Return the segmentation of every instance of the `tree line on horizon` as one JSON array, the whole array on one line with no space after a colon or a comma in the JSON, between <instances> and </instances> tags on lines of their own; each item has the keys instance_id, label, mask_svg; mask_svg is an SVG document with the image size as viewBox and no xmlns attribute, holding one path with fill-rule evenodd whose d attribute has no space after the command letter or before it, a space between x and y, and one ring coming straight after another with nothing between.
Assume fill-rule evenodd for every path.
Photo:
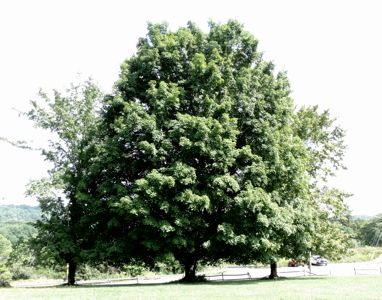
<instances>
[{"instance_id":1,"label":"tree line on horizon","mask_svg":"<svg viewBox=\"0 0 382 300\"><path fill-rule=\"evenodd\" d=\"M178 263L184 267L184 282L197 282L196 269L199 263L212 265L224 262L243 264L257 262L271 265L270 278L277 278L277 261L282 258L305 259L309 251L335 258L343 254L350 245L351 232L343 231L343 225L350 221L344 200L349 194L326 185L328 178L344 167L342 163L346 148L344 140L345 132L327 110L321 111L317 106L297 108L290 96L291 90L286 71L275 72L274 62L266 61L257 49L258 41L236 21L231 20L226 24L209 22L210 32L205 34L192 22L176 31L170 31L167 24L148 24L148 35L138 41L136 54L122 62L119 80L115 83L112 93L103 94L100 87L90 79L70 86L63 94L56 89L52 97L40 90L40 101L31 101L32 110L22 113L37 126L55 133L56 137L47 149L40 149L44 158L54 164L47 177L30 183L26 193L39 199L42 217L34 223L38 235L28 240L28 248L33 250L37 259L49 257L51 262L69 263L69 284L74 284L77 267L84 263L91 264L103 263L118 266L127 264L153 266L157 263ZM17 142L15 146L29 148L23 142Z\"/></svg>"}]
</instances>

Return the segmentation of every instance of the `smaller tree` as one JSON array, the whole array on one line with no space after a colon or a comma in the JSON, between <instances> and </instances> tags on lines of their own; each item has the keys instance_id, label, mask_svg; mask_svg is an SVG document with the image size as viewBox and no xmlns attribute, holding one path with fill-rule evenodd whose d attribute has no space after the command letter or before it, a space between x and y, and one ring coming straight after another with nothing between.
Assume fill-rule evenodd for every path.
<instances>
[{"instance_id":1,"label":"smaller tree","mask_svg":"<svg viewBox=\"0 0 382 300\"><path fill-rule=\"evenodd\" d=\"M35 196L39 202L42 212L41 220L37 220L34 224L38 231L37 236L29 241L36 254L36 259L40 259L46 263L50 261L54 263L69 263L69 279L68 284L73 285L75 281L75 274L77 266L82 260L81 251L93 242L94 235L90 238L86 238L85 230L90 229L82 222L82 218L89 213L86 207L81 201L81 194L82 190L81 181L87 172L87 168L90 163L87 152L96 141L96 130L100 109L100 104L103 97L100 88L89 79L76 85L72 84L66 91L64 95L54 89L54 100L50 99L47 94L40 90L39 95L43 102L31 101L32 109L23 114L34 122L35 126L52 132L54 136L49 142L49 147L40 150L45 159L53 164L53 168L49 172L49 177L31 182L26 193L29 196ZM47 255L51 259L44 259Z\"/></svg>"},{"instance_id":2,"label":"smaller tree","mask_svg":"<svg viewBox=\"0 0 382 300\"><path fill-rule=\"evenodd\" d=\"M25 240L21 238L12 246L12 250L6 262L6 266L9 270L12 276L12 280L25 279L29 279L31 274L26 268L34 265L35 259L35 252L31 246L29 240Z\"/></svg>"},{"instance_id":3,"label":"smaller tree","mask_svg":"<svg viewBox=\"0 0 382 300\"><path fill-rule=\"evenodd\" d=\"M361 226L360 231L360 237L366 246L367 245L376 247L381 246L382 246L382 214L378 214L378 215L368 220Z\"/></svg>"},{"instance_id":4,"label":"smaller tree","mask_svg":"<svg viewBox=\"0 0 382 300\"><path fill-rule=\"evenodd\" d=\"M0 266L0 287L10 287L11 275L7 268L5 266L1 265Z\"/></svg>"},{"instance_id":5,"label":"smaller tree","mask_svg":"<svg viewBox=\"0 0 382 300\"><path fill-rule=\"evenodd\" d=\"M11 250L11 245L10 241L9 241L0 234L0 282L0 287L8 287L11 280L11 276L10 273L4 263L4 260L1 259L5 256L8 256Z\"/></svg>"},{"instance_id":6,"label":"smaller tree","mask_svg":"<svg viewBox=\"0 0 382 300\"><path fill-rule=\"evenodd\" d=\"M275 245L268 255L271 269L269 278L277 278L277 261L281 258L292 258L304 261L308 260L308 253L321 254L331 258L337 258L346 251L350 244L350 235L344 233L339 222L345 218L348 207L343 200L350 195L335 188L327 186L328 177L335 176L335 170L346 168L342 163L346 148L344 141L345 133L343 129L336 124L336 119L331 117L329 110L320 112L317 106L306 107L304 106L299 109L295 109L292 116L291 129L291 135L303 142L305 146L302 151L305 155L303 160L305 173L308 178L308 187L297 195L289 194L285 191L292 191L291 186L285 185L282 193L278 192L279 199L295 198L292 207L290 203L285 208L292 212L291 216L284 215L285 220L283 230L269 230ZM291 151L286 147L282 147L286 149L286 158Z\"/></svg>"}]
</instances>

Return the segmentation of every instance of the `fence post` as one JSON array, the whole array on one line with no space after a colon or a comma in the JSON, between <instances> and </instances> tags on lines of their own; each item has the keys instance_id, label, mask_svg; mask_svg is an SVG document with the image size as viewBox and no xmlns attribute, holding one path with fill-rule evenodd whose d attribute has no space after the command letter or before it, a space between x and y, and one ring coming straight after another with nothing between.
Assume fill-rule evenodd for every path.
<instances>
[{"instance_id":1,"label":"fence post","mask_svg":"<svg viewBox=\"0 0 382 300\"><path fill-rule=\"evenodd\" d=\"M222 271L221 275L222 273L222 281L224 281L224 276Z\"/></svg>"},{"instance_id":2,"label":"fence post","mask_svg":"<svg viewBox=\"0 0 382 300\"><path fill-rule=\"evenodd\" d=\"M357 275L356 272L356 268L354 268L355 274L356 275Z\"/></svg>"},{"instance_id":3,"label":"fence post","mask_svg":"<svg viewBox=\"0 0 382 300\"><path fill-rule=\"evenodd\" d=\"M247 272L249 279L252 279L250 274L251 273Z\"/></svg>"}]
</instances>

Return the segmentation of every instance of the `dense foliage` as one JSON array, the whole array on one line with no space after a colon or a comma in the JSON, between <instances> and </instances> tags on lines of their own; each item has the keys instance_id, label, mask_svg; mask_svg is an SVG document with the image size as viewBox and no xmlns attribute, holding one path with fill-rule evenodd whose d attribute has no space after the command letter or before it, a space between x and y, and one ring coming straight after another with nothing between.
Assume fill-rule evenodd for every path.
<instances>
[{"instance_id":1,"label":"dense foliage","mask_svg":"<svg viewBox=\"0 0 382 300\"><path fill-rule=\"evenodd\" d=\"M88 188L86 201L90 206L96 204L92 212L102 207L110 212L98 218L109 226L100 227L99 223L90 225L101 229L96 247L86 252L89 257L102 258L114 263L135 261L153 265L158 260L177 260L185 267L186 278L192 280L197 262L215 263L222 259L232 262L245 263L255 261L274 264L281 257L305 257L308 251L341 251L345 249L344 238L339 228L329 217L340 216L344 208L343 202L344 194L338 191L319 186L318 181L333 173L328 164L338 168L345 148L342 140L345 133L338 127L334 127L328 112L318 113L317 108L303 108L295 114L288 81L285 72L274 73L274 63L265 61L257 50L258 41L235 20L223 25L210 22L210 32L205 34L192 23L174 32L169 31L166 24L149 24L148 36L139 40L137 54L122 64L120 78L115 87L115 93L106 97L102 126L103 136L88 177L83 179Z\"/></svg>"}]
</instances>

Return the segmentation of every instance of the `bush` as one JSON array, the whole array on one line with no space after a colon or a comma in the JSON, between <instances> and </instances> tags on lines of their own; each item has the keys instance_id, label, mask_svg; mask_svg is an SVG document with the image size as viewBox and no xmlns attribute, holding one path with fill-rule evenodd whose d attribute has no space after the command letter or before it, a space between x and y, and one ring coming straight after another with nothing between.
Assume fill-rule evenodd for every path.
<instances>
[{"instance_id":1,"label":"bush","mask_svg":"<svg viewBox=\"0 0 382 300\"><path fill-rule=\"evenodd\" d=\"M65 276L65 269L61 267L55 268L47 268L28 266L16 265L9 268L11 274L12 280L17 280L40 279L59 279L63 280Z\"/></svg>"},{"instance_id":2,"label":"bush","mask_svg":"<svg viewBox=\"0 0 382 300\"><path fill-rule=\"evenodd\" d=\"M45 268L40 267L36 268L33 268L34 272L33 279L38 279L42 278L49 279L59 279L64 280L65 276L65 268L61 267L57 268Z\"/></svg>"},{"instance_id":3,"label":"bush","mask_svg":"<svg viewBox=\"0 0 382 300\"><path fill-rule=\"evenodd\" d=\"M135 277L141 275L145 270L146 269L142 266L128 265L123 267L123 271L126 272L127 276Z\"/></svg>"},{"instance_id":4,"label":"bush","mask_svg":"<svg viewBox=\"0 0 382 300\"><path fill-rule=\"evenodd\" d=\"M334 261L340 263L344 263L363 262L370 261L377 258L378 256L382 255L382 249L381 247L377 247L365 246L367 247L356 248L350 249L347 254L347 255L336 261Z\"/></svg>"},{"instance_id":5,"label":"bush","mask_svg":"<svg viewBox=\"0 0 382 300\"><path fill-rule=\"evenodd\" d=\"M85 264L82 265L77 268L76 279L79 280L103 279L112 278L116 278L127 277L131 276L134 277L143 273L144 267L129 266L121 268L110 266L103 264L92 266Z\"/></svg>"},{"instance_id":6,"label":"bush","mask_svg":"<svg viewBox=\"0 0 382 300\"><path fill-rule=\"evenodd\" d=\"M157 262L154 267L152 271L153 271L157 274L176 274L181 273L183 272L183 268L178 261L172 261L170 262Z\"/></svg>"},{"instance_id":7,"label":"bush","mask_svg":"<svg viewBox=\"0 0 382 300\"><path fill-rule=\"evenodd\" d=\"M77 269L76 276L76 280L84 280L97 279L101 279L101 273L97 268L88 266L88 265L85 264L80 266Z\"/></svg>"},{"instance_id":8,"label":"bush","mask_svg":"<svg viewBox=\"0 0 382 300\"><path fill-rule=\"evenodd\" d=\"M29 279L32 277L33 273L32 267L28 267L18 266L19 267L12 268L11 271L12 280L24 280Z\"/></svg>"},{"instance_id":9,"label":"bush","mask_svg":"<svg viewBox=\"0 0 382 300\"><path fill-rule=\"evenodd\" d=\"M10 286L9 282L11 281L12 277L10 273L6 267L0 266L0 287L10 287Z\"/></svg>"}]
</instances>

